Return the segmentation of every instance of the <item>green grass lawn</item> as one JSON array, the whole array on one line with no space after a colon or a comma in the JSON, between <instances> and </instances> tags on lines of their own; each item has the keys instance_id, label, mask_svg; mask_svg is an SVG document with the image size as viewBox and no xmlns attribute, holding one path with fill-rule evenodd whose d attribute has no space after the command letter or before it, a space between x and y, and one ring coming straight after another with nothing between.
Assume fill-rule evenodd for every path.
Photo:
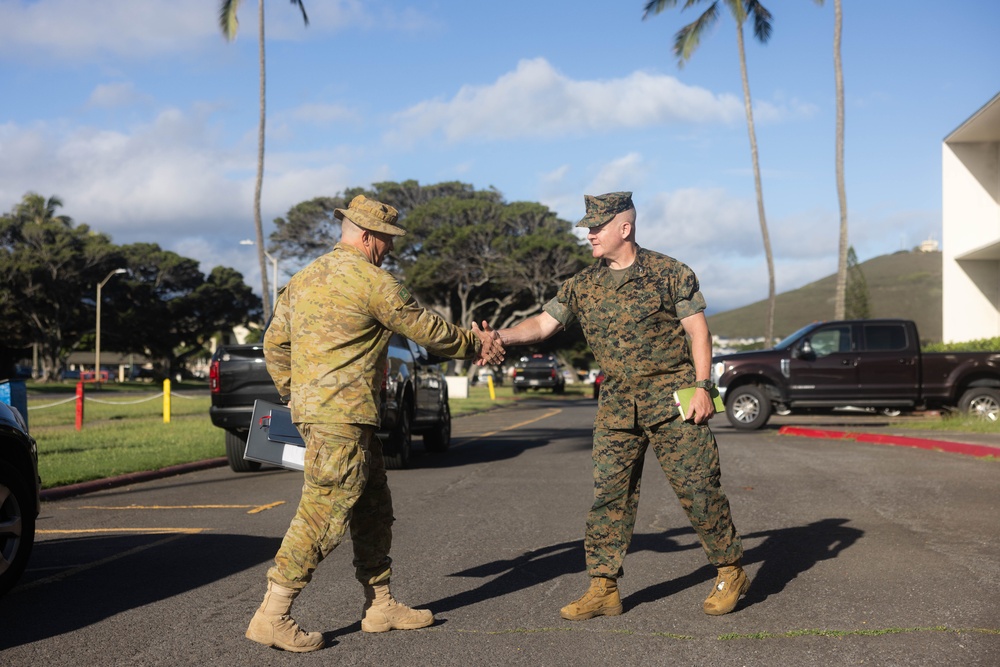
<instances>
[{"instance_id":1,"label":"green grass lawn","mask_svg":"<svg viewBox=\"0 0 1000 667\"><path fill-rule=\"evenodd\" d=\"M44 489L134 472L159 469L167 466L225 456L223 432L212 424L208 414L210 399L205 384L172 385L169 423L164 422L164 404L161 386L140 383L108 384L98 391L92 388L85 393L83 428L75 429L76 404L73 385L37 385L28 382L29 427L38 444L40 474ZM496 387L492 399L487 384L471 386L468 399L451 399L450 406L454 417L510 406L527 398L556 401L591 397L592 386L582 384L568 385L563 396L547 391L534 391L514 396L510 384ZM1000 425L946 413L939 419L913 420L899 423L904 428L1000 434Z\"/></svg>"},{"instance_id":2,"label":"green grass lawn","mask_svg":"<svg viewBox=\"0 0 1000 667\"><path fill-rule=\"evenodd\" d=\"M164 422L163 386L144 383L107 383L99 389L89 385L85 391L83 428L75 429L76 411L75 383L37 383L28 382L29 428L38 445L40 475L44 489L139 471L154 470L178 464L225 456L223 432L211 423L209 416L210 398L205 383L172 384L169 423ZM497 387L491 399L487 384L470 387L470 398L451 400L452 415L456 417L511 405L526 395L556 399L550 392L534 392L514 397L510 386ZM575 392L568 390L564 397L585 395L582 388Z\"/></svg>"}]
</instances>

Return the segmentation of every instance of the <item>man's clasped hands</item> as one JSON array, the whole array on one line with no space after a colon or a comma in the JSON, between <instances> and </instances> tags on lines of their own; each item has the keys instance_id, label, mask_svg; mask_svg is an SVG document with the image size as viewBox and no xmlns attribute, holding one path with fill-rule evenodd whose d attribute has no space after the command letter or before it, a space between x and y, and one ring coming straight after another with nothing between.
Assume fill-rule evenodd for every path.
<instances>
[{"instance_id":1,"label":"man's clasped hands","mask_svg":"<svg viewBox=\"0 0 1000 667\"><path fill-rule=\"evenodd\" d=\"M498 331L492 329L484 319L481 329L474 321L471 327L479 338L482 346L479 354L474 361L477 366L498 365L503 362L505 355L505 350Z\"/></svg>"}]
</instances>

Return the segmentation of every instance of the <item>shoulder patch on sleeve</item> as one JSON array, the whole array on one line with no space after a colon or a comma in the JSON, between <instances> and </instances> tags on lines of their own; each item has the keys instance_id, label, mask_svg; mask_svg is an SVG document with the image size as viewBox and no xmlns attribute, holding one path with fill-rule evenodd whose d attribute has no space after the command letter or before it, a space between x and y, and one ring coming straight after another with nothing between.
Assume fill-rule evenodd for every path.
<instances>
[{"instance_id":1,"label":"shoulder patch on sleeve","mask_svg":"<svg viewBox=\"0 0 1000 667\"><path fill-rule=\"evenodd\" d=\"M399 284L397 289L393 291L387 302L394 308L400 308L412 301L413 299L412 295L404 285Z\"/></svg>"}]
</instances>

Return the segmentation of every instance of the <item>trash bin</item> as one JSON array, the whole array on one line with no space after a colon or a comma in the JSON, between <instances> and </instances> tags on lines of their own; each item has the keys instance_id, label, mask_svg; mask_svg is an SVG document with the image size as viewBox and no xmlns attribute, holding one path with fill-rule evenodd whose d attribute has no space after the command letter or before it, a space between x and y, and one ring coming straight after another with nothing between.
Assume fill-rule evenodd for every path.
<instances>
[{"instance_id":1,"label":"trash bin","mask_svg":"<svg viewBox=\"0 0 1000 667\"><path fill-rule=\"evenodd\" d=\"M28 417L26 387L25 382L20 380L4 380L0 382L0 401L16 409L21 414L26 426L28 423Z\"/></svg>"}]
</instances>

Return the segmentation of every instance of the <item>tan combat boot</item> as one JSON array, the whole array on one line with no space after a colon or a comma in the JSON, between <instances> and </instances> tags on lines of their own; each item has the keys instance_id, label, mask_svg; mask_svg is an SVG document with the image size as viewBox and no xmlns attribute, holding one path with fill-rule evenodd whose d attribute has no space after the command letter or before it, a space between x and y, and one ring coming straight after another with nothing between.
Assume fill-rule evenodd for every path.
<instances>
[{"instance_id":1,"label":"tan combat boot","mask_svg":"<svg viewBox=\"0 0 1000 667\"><path fill-rule=\"evenodd\" d=\"M704 602L703 609L706 614L713 615L722 615L730 612L735 608L740 597L749 591L750 581L738 562L737 564L718 568L718 574L712 592Z\"/></svg>"},{"instance_id":2,"label":"tan combat boot","mask_svg":"<svg viewBox=\"0 0 1000 667\"><path fill-rule=\"evenodd\" d=\"M396 629L405 630L423 628L431 625L435 621L432 612L426 609L412 609L396 601L391 594L388 583L380 585L370 586L364 586L366 601L363 608L363 617L361 623L362 630L371 633L383 632Z\"/></svg>"},{"instance_id":3,"label":"tan combat boot","mask_svg":"<svg viewBox=\"0 0 1000 667\"><path fill-rule=\"evenodd\" d=\"M588 591L579 599L562 608L560 612L561 617L568 620L586 620L601 615L612 616L621 614L623 608L621 603L616 580L602 577L592 577Z\"/></svg>"},{"instance_id":4,"label":"tan combat boot","mask_svg":"<svg viewBox=\"0 0 1000 667\"><path fill-rule=\"evenodd\" d=\"M308 652L324 648L324 639L320 632L304 632L290 616L290 608L299 591L269 582L267 592L261 605L254 615L246 632L246 637L261 644L293 652Z\"/></svg>"}]
</instances>

